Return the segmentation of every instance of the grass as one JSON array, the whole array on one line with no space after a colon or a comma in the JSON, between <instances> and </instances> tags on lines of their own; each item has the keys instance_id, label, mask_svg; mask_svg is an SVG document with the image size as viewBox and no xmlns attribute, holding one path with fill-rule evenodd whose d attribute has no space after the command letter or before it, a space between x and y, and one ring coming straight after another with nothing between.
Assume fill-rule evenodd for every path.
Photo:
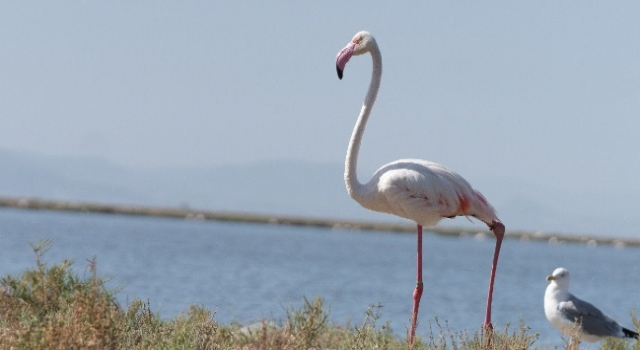
<instances>
[{"instance_id":1,"label":"grass","mask_svg":"<svg viewBox=\"0 0 640 350\"><path fill-rule=\"evenodd\" d=\"M0 281L0 349L229 349L245 350L334 349L409 349L407 339L397 337L391 330L388 322L380 325L380 305L370 305L360 323L333 324L328 321L328 312L320 297L313 300L304 299L302 307L286 309L286 319L280 321L266 320L246 328L236 324L219 324L214 317L214 313L202 307L193 306L175 318L167 321L152 311L149 302L138 300L123 308L116 300L117 290L109 290L106 286L107 281L97 275L95 259L89 261L82 279L72 270L73 261L65 260L58 264L50 266L43 262L43 256L52 244L48 240L32 245L36 267L16 276L5 276ZM509 326L495 330L491 343L482 330L469 334L465 332L451 332L436 319L430 326L430 337L417 339L413 349L489 350L494 349L536 349L537 334L532 334L523 323L512 330ZM640 350L640 344L607 339L601 345L601 349L622 350ZM566 341L563 349L571 350L578 349L577 344ZM640 328L640 322L634 317L635 326Z\"/></svg>"}]
</instances>

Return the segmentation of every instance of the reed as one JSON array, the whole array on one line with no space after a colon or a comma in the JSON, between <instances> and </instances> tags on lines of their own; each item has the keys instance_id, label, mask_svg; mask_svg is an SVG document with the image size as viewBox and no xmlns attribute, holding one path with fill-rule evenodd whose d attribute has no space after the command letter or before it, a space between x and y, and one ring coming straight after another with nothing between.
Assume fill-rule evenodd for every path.
<instances>
[{"instance_id":1,"label":"reed","mask_svg":"<svg viewBox=\"0 0 640 350\"><path fill-rule=\"evenodd\" d=\"M89 260L82 278L73 269L73 261L65 260L49 267L42 258L52 244L49 240L32 245L35 256L35 267L17 276L8 275L0 279L0 349L200 349L263 350L318 349L409 349L407 337L398 337L392 332L389 322L380 324L380 305L371 305L366 311L361 322L336 324L329 322L329 313L321 298L304 299L301 307L285 309L285 320L267 320L245 327L235 323L221 324L215 320L214 313L200 306L193 306L173 319L164 319L152 310L149 301L135 300L125 307L120 306L115 297L119 291L106 288L107 279L98 277L96 259ZM534 345L538 336L522 323L513 329L509 325L495 330L491 343L481 329L471 334L464 332L453 332L436 319L429 326L429 337L416 339L413 349L491 350L496 349L545 349ZM622 350L640 350L640 345L622 341L608 340L601 344L601 349ZM567 340L563 349L572 350L580 348L577 343ZM640 328L640 321L633 316L636 327Z\"/></svg>"}]
</instances>

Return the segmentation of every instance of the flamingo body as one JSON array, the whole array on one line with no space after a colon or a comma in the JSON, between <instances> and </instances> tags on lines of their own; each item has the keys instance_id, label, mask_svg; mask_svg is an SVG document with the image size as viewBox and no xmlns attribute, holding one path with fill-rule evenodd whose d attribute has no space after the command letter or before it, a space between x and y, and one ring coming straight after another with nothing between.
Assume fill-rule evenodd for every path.
<instances>
[{"instance_id":1,"label":"flamingo body","mask_svg":"<svg viewBox=\"0 0 640 350\"><path fill-rule=\"evenodd\" d=\"M377 170L370 181L365 185L364 196L353 198L367 209L391 214L411 220L424 226L431 226L436 224L443 218L449 218L457 216L472 216L488 224L498 219L495 211L480 192L474 190L466 180L456 173L437 163L416 159L404 159L392 162Z\"/></svg>"}]
</instances>

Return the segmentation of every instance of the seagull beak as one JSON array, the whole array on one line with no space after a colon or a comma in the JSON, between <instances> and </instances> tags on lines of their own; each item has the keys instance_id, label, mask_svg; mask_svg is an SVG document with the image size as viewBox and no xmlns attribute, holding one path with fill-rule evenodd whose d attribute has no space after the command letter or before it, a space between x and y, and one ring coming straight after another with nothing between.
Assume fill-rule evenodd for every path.
<instances>
[{"instance_id":1,"label":"seagull beak","mask_svg":"<svg viewBox=\"0 0 640 350\"><path fill-rule=\"evenodd\" d=\"M548 281L552 281L556 279L554 276L550 275L546 277L547 282Z\"/></svg>"}]
</instances>

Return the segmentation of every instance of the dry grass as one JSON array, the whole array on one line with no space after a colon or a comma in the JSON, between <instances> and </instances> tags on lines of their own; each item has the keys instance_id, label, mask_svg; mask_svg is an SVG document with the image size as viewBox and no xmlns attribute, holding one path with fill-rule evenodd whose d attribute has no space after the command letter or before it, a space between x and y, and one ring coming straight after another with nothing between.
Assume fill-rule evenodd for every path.
<instances>
[{"instance_id":1,"label":"dry grass","mask_svg":"<svg viewBox=\"0 0 640 350\"><path fill-rule=\"evenodd\" d=\"M116 301L115 292L105 287L106 280L97 277L95 260L89 261L85 278L78 278L71 269L73 262L67 261L48 267L42 259L51 243L45 241L33 246L36 258L36 267L18 276L6 276L0 280L0 349L235 349L239 350L340 349L409 349L406 338L398 338L391 330L388 323L380 324L380 306L371 305L360 323L341 325L331 324L321 298L305 301L300 309L286 309L286 319L280 322L265 320L254 326L241 328L238 324L222 325L215 320L211 311L194 306L174 319L164 320L151 310L149 303L138 300L123 309ZM432 324L429 339L417 338L414 349L490 350L495 349L533 349L537 336L522 324L515 329L496 330L490 343L485 333L480 330L472 334L451 332L436 320ZM600 349L631 350L632 342L604 341ZM564 348L569 350L578 349L576 344L567 341ZM634 350L640 350L640 345L635 344ZM634 316L636 327L640 325Z\"/></svg>"},{"instance_id":2,"label":"dry grass","mask_svg":"<svg viewBox=\"0 0 640 350\"><path fill-rule=\"evenodd\" d=\"M640 340L634 343L624 340L612 338L607 338L601 342L600 347L601 350L640 350ZM564 346L564 350L579 350L583 344L577 340L580 336L580 329L577 323L574 327L567 332L571 335L569 336L563 336ZM633 310L631 313L633 323L638 331L640 328L640 319L637 318ZM596 348L592 344L589 348Z\"/></svg>"}]
</instances>

